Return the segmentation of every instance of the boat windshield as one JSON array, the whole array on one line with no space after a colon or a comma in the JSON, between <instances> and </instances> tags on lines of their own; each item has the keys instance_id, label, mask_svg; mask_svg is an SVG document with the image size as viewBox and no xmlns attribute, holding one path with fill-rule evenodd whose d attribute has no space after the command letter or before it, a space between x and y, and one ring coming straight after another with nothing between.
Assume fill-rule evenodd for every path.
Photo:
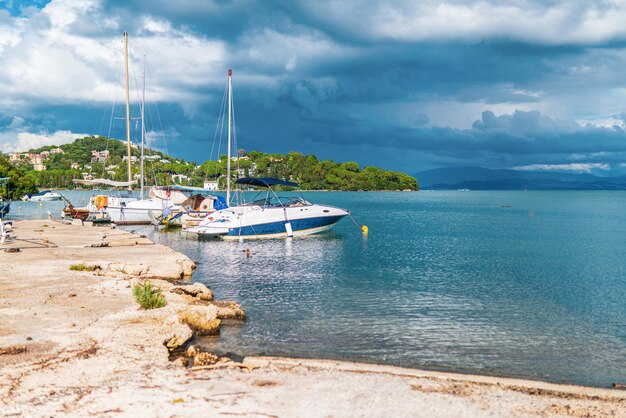
<instances>
[{"instance_id":1,"label":"boat windshield","mask_svg":"<svg viewBox=\"0 0 626 418\"><path fill-rule=\"evenodd\" d=\"M300 197L288 196L267 196L262 199L253 200L240 206L260 206L264 208L275 207L290 207L307 206L311 204L304 199Z\"/></svg>"}]
</instances>

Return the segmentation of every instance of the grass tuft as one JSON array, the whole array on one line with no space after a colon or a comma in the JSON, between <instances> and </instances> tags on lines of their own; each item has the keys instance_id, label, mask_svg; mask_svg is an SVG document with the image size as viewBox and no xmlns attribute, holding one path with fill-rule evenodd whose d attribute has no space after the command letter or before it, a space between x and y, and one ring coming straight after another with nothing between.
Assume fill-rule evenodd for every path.
<instances>
[{"instance_id":1,"label":"grass tuft","mask_svg":"<svg viewBox=\"0 0 626 418\"><path fill-rule=\"evenodd\" d=\"M70 265L69 269L73 271L87 271L91 272L94 271L99 268L98 266L94 265L87 265L83 263L77 263L79 264L74 264Z\"/></svg>"},{"instance_id":2,"label":"grass tuft","mask_svg":"<svg viewBox=\"0 0 626 418\"><path fill-rule=\"evenodd\" d=\"M132 292L136 300L145 310L159 308L166 306L167 302L165 298L161 293L161 289L153 287L151 283L145 282L146 283L134 285L132 288Z\"/></svg>"}]
</instances>

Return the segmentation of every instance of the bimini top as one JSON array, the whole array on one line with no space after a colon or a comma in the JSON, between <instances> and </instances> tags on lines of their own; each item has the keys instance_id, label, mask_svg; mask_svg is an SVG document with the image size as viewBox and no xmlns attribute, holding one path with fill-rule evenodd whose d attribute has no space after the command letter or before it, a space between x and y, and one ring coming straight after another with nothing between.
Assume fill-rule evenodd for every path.
<instances>
[{"instance_id":1,"label":"bimini top","mask_svg":"<svg viewBox=\"0 0 626 418\"><path fill-rule=\"evenodd\" d=\"M280 185L292 187L298 187L298 183L278 179L276 178L241 178L236 180L236 184L246 184L254 186L267 187L276 185Z\"/></svg>"}]
</instances>

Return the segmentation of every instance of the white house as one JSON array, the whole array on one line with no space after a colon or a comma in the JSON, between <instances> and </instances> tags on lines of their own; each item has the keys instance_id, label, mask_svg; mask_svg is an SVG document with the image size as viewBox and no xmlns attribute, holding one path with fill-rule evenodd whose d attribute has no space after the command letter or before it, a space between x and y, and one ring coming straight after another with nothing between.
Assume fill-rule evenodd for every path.
<instances>
[{"instance_id":1,"label":"white house","mask_svg":"<svg viewBox=\"0 0 626 418\"><path fill-rule=\"evenodd\" d=\"M218 181L216 180L205 180L204 183L203 188L207 190L213 191L217 191L218 189Z\"/></svg>"}]
</instances>

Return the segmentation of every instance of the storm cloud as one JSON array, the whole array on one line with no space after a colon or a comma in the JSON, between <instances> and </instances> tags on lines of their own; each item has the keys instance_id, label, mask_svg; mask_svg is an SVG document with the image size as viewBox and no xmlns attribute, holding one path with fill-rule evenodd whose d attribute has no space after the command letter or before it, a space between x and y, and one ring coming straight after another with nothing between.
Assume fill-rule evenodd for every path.
<instances>
[{"instance_id":1,"label":"storm cloud","mask_svg":"<svg viewBox=\"0 0 626 418\"><path fill-rule=\"evenodd\" d=\"M209 158L217 116L222 101L227 69L233 67L238 140L241 147L269 152L300 151L335 160L349 160L412 172L447 165L474 165L497 168L536 167L543 169L592 171L608 175L622 172L626 146L623 116L626 92L622 71L626 63L626 7L614 1L517 1L509 4L493 1L318 1L172 1L36 0L0 3L0 59L4 70L0 75L0 150L6 152L88 133L123 137L123 127L110 113L114 102L122 115L122 31L130 32L133 113L136 118L142 67L145 63L150 130L162 131L160 147L180 157L198 161Z\"/></svg>"}]
</instances>

